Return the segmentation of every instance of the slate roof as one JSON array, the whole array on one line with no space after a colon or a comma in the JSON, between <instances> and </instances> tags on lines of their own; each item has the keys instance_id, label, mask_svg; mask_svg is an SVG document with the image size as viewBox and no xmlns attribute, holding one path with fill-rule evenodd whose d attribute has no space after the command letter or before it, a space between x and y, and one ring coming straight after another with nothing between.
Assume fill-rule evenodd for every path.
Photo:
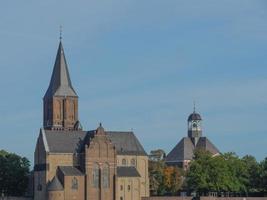
<instances>
[{"instance_id":1,"label":"slate roof","mask_svg":"<svg viewBox=\"0 0 267 200\"><path fill-rule=\"evenodd\" d=\"M71 166L59 166L58 169L66 176L82 176L84 175L80 170L75 167Z\"/></svg>"},{"instance_id":2,"label":"slate roof","mask_svg":"<svg viewBox=\"0 0 267 200\"><path fill-rule=\"evenodd\" d=\"M115 146L117 151L117 154L124 155L147 155L144 149L137 138L136 137L133 132L107 132L109 138Z\"/></svg>"},{"instance_id":3,"label":"slate roof","mask_svg":"<svg viewBox=\"0 0 267 200\"><path fill-rule=\"evenodd\" d=\"M193 152L195 147L194 146L190 138L189 137L185 137L180 140L180 141L171 151L165 158L166 162L170 161L172 162L176 161L177 162L185 160L191 160L193 156Z\"/></svg>"},{"instance_id":4,"label":"slate roof","mask_svg":"<svg viewBox=\"0 0 267 200\"><path fill-rule=\"evenodd\" d=\"M193 113L189 115L188 120L188 121L197 120L202 120L201 116L199 115L201 114L199 114L194 111Z\"/></svg>"},{"instance_id":5,"label":"slate roof","mask_svg":"<svg viewBox=\"0 0 267 200\"><path fill-rule=\"evenodd\" d=\"M64 153L71 153L80 152L81 149L86 135L86 131L61 131L47 130L43 130L43 136L47 143L47 152Z\"/></svg>"},{"instance_id":6,"label":"slate roof","mask_svg":"<svg viewBox=\"0 0 267 200\"><path fill-rule=\"evenodd\" d=\"M210 141L209 140L209 139L205 137L201 137L198 142L197 144L197 148L202 148L212 153L212 154L216 154L220 153L219 151L214 144Z\"/></svg>"},{"instance_id":7,"label":"slate roof","mask_svg":"<svg viewBox=\"0 0 267 200\"><path fill-rule=\"evenodd\" d=\"M216 154L220 153L218 149L205 137L200 137L196 146L196 148L194 145L190 137L185 137L180 140L180 141L171 151L166 157L165 160L167 163L170 162L181 162L184 160L192 160L194 151L197 148L202 148L212 153L213 155Z\"/></svg>"},{"instance_id":8,"label":"slate roof","mask_svg":"<svg viewBox=\"0 0 267 200\"><path fill-rule=\"evenodd\" d=\"M140 175L136 169L135 167L128 167L118 166L117 169L117 176L120 177L140 177Z\"/></svg>"},{"instance_id":9,"label":"slate roof","mask_svg":"<svg viewBox=\"0 0 267 200\"><path fill-rule=\"evenodd\" d=\"M48 98L54 96L72 96L77 97L77 95L74 89L73 89L70 77L66 60L63 48L62 42L60 41L54 66L52 75L49 86L44 97L44 98Z\"/></svg>"},{"instance_id":10,"label":"slate roof","mask_svg":"<svg viewBox=\"0 0 267 200\"><path fill-rule=\"evenodd\" d=\"M47 188L48 191L62 191L64 189L61 183L57 177L56 175L52 180L52 181L49 182Z\"/></svg>"},{"instance_id":11,"label":"slate roof","mask_svg":"<svg viewBox=\"0 0 267 200\"><path fill-rule=\"evenodd\" d=\"M90 131L80 131L78 130L68 131L46 130L42 129L41 131L45 146L47 152L62 153L77 153L82 152L84 147L86 143L88 143L89 138L94 137L96 130ZM145 151L133 132L117 132L111 131L113 132L105 131L108 137L115 146L116 150L117 150L117 154L122 155L147 155Z\"/></svg>"}]
</instances>

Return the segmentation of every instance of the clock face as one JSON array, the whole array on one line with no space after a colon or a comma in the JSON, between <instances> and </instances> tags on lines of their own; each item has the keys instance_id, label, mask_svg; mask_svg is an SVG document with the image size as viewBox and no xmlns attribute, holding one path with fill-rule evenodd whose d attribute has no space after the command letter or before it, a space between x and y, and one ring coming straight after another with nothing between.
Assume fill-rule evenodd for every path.
<instances>
[{"instance_id":1,"label":"clock face","mask_svg":"<svg viewBox=\"0 0 267 200\"><path fill-rule=\"evenodd\" d=\"M197 123L195 123L197 122L193 123L193 127L196 128L197 127Z\"/></svg>"}]
</instances>

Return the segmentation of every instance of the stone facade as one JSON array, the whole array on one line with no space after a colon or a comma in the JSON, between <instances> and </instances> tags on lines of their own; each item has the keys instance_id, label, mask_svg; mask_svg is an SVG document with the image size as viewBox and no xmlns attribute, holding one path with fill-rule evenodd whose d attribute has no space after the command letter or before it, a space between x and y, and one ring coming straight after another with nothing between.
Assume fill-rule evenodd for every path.
<instances>
[{"instance_id":1,"label":"stone facade","mask_svg":"<svg viewBox=\"0 0 267 200\"><path fill-rule=\"evenodd\" d=\"M138 194L140 198L142 197L149 196L149 187L146 186L149 185L148 162L148 157L146 156L126 155L118 155L117 158L117 165L120 166L135 166L140 175L140 177L124 177L118 178L118 184L117 188L119 197L124 197L129 196L129 193L128 193L123 190L121 190L121 185L124 185L128 187L127 184L134 185L130 188L141 188L139 189L137 194L133 195L135 198ZM124 198L122 199L136 200L134 199L129 197L128 198ZM120 200L119 198L116 199Z\"/></svg>"}]
</instances>

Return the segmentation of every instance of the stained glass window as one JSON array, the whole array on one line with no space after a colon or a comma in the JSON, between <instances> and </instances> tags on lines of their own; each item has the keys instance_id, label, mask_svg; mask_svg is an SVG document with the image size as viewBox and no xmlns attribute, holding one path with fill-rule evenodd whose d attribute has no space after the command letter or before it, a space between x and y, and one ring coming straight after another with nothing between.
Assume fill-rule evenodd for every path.
<instances>
[{"instance_id":1,"label":"stained glass window","mask_svg":"<svg viewBox=\"0 0 267 200\"><path fill-rule=\"evenodd\" d=\"M102 178L103 186L104 188L108 188L109 186L109 168L108 164L104 164L102 174Z\"/></svg>"},{"instance_id":2,"label":"stained glass window","mask_svg":"<svg viewBox=\"0 0 267 200\"><path fill-rule=\"evenodd\" d=\"M93 176L92 185L95 187L99 187L99 177L100 171L99 166L96 162L93 167Z\"/></svg>"}]
</instances>

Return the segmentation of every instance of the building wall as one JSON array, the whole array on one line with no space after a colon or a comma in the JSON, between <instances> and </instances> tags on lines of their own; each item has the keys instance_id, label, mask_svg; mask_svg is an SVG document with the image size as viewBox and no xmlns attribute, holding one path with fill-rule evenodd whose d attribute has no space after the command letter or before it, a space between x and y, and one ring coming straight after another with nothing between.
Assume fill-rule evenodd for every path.
<instances>
[{"instance_id":1,"label":"building wall","mask_svg":"<svg viewBox=\"0 0 267 200\"><path fill-rule=\"evenodd\" d=\"M80 200L84 200L85 198L85 183L84 176L65 176L64 179L64 186L65 200L74 200L72 199ZM78 186L77 190L72 188L72 182L73 178L76 178L78 181Z\"/></svg>"},{"instance_id":2,"label":"building wall","mask_svg":"<svg viewBox=\"0 0 267 200\"><path fill-rule=\"evenodd\" d=\"M133 166L131 162L133 159L137 162L135 162L135 166L141 177L140 178L140 193L141 197L148 197L149 195L149 183L148 164L148 157L146 156L128 155L117 155L117 166L124 166L123 163L124 158L126 161L126 166Z\"/></svg>"},{"instance_id":3,"label":"building wall","mask_svg":"<svg viewBox=\"0 0 267 200\"><path fill-rule=\"evenodd\" d=\"M267 197L200 197L200 200L267 200ZM192 197L182 197L178 196L176 197L150 197L142 198L142 200L192 200Z\"/></svg>"},{"instance_id":4,"label":"building wall","mask_svg":"<svg viewBox=\"0 0 267 200\"><path fill-rule=\"evenodd\" d=\"M54 98L50 98L44 99L43 105L44 121L43 123L44 127L49 127L53 126L54 128L58 127L60 130L62 126L63 127L72 129L73 128L75 123L78 119L78 98L76 97L52 97Z\"/></svg>"},{"instance_id":5,"label":"building wall","mask_svg":"<svg viewBox=\"0 0 267 200\"><path fill-rule=\"evenodd\" d=\"M48 200L65 200L64 195L64 191L49 191L47 197Z\"/></svg>"},{"instance_id":6,"label":"building wall","mask_svg":"<svg viewBox=\"0 0 267 200\"><path fill-rule=\"evenodd\" d=\"M39 169L34 171L34 199L37 200L46 200L46 173L45 169L41 169L42 167L46 166L47 162L46 161L46 154L43 139L41 131L37 140L36 146L34 154L34 163L35 167L39 168Z\"/></svg>"},{"instance_id":7,"label":"building wall","mask_svg":"<svg viewBox=\"0 0 267 200\"><path fill-rule=\"evenodd\" d=\"M167 196L162 197L158 197L154 196L156 197L143 197L142 200L192 200L192 197L183 197L179 196L175 197L174 196L172 197L165 197Z\"/></svg>"},{"instance_id":8,"label":"building wall","mask_svg":"<svg viewBox=\"0 0 267 200\"><path fill-rule=\"evenodd\" d=\"M116 200L141 200L141 194L139 189L140 187L140 178L136 177L118 177L117 182L117 191Z\"/></svg>"},{"instance_id":9,"label":"building wall","mask_svg":"<svg viewBox=\"0 0 267 200\"><path fill-rule=\"evenodd\" d=\"M74 164L73 154L71 153L49 153L48 152L46 161L49 165L49 169L47 171L47 177L46 182L47 182L51 181L56 174L57 168L59 166L73 166Z\"/></svg>"},{"instance_id":10,"label":"building wall","mask_svg":"<svg viewBox=\"0 0 267 200\"><path fill-rule=\"evenodd\" d=\"M86 152L85 156L86 156L85 162L86 168L86 196L87 200L115 200L115 187L116 165L116 152L115 148L105 134L98 135L96 134L94 138L90 142L89 146L86 147ZM104 188L102 180L103 167L108 164L109 172L109 186ZM93 179L93 173L96 166L98 166L99 176L99 186L94 186Z\"/></svg>"}]
</instances>

